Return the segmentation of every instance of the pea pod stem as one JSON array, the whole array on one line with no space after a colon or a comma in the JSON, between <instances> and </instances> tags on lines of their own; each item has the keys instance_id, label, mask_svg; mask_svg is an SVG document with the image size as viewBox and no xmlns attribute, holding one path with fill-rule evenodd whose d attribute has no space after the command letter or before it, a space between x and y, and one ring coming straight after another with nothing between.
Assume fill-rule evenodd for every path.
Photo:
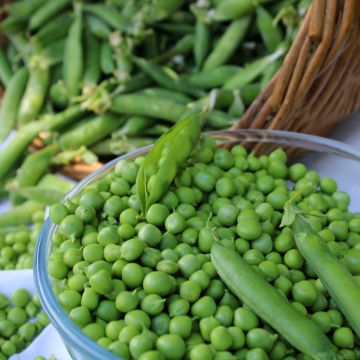
<instances>
[{"instance_id":1,"label":"pea pod stem","mask_svg":"<svg viewBox=\"0 0 360 360\"><path fill-rule=\"evenodd\" d=\"M211 250L211 260L214 265L216 270L220 277L233 293L263 320L271 326L291 344L300 351L317 360L326 360L337 359L336 353L334 352L328 339L318 325L297 310L286 300L260 275L235 251L218 244L214 244Z\"/></svg>"}]
</instances>

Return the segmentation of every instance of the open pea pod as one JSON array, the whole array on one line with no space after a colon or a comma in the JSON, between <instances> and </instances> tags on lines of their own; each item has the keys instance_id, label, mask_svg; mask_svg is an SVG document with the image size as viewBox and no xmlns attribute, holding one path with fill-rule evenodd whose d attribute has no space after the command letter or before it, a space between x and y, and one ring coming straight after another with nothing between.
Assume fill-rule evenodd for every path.
<instances>
[{"instance_id":1,"label":"open pea pod","mask_svg":"<svg viewBox=\"0 0 360 360\"><path fill-rule=\"evenodd\" d=\"M202 110L197 110L190 113L176 124L167 132L158 139L151 150L147 155L139 170L136 183L137 193L143 212L146 212L150 205L156 202L163 196L174 179L178 170L186 160L197 143L200 136L202 125L205 117L206 111Z\"/></svg>"}]
</instances>

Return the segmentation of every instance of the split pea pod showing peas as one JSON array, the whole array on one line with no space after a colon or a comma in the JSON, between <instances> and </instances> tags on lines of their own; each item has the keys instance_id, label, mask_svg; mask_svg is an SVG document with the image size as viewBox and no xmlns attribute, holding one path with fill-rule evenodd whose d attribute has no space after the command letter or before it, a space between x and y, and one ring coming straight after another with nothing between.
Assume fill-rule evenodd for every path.
<instances>
[{"instance_id":1,"label":"split pea pod showing peas","mask_svg":"<svg viewBox=\"0 0 360 360\"><path fill-rule=\"evenodd\" d=\"M260 275L235 251L218 244L214 244L211 250L211 259L217 272L221 278L233 293L263 320L265 321L277 331L291 344L300 351L317 360L335 360L337 357L328 339L319 326L296 309L286 300Z\"/></svg>"},{"instance_id":2,"label":"split pea pod showing peas","mask_svg":"<svg viewBox=\"0 0 360 360\"><path fill-rule=\"evenodd\" d=\"M23 126L28 123L36 120L44 103L49 82L49 65L46 59L35 55L31 60L30 58L29 71L30 73L29 80L26 86L25 92L22 98L17 117L18 126Z\"/></svg>"},{"instance_id":3,"label":"split pea pod showing peas","mask_svg":"<svg viewBox=\"0 0 360 360\"><path fill-rule=\"evenodd\" d=\"M332 254L327 246L302 215L296 215L295 219L292 226L297 247L310 266L318 276L322 283L343 313L359 337L360 335L360 314L359 310L360 298L360 287L346 267Z\"/></svg>"},{"instance_id":4,"label":"split pea pod showing peas","mask_svg":"<svg viewBox=\"0 0 360 360\"><path fill-rule=\"evenodd\" d=\"M55 1L50 1L46 2L35 11L31 16L29 22L29 30L35 30L39 28L68 6L71 2L71 0L57 0Z\"/></svg>"},{"instance_id":5,"label":"split pea pod showing peas","mask_svg":"<svg viewBox=\"0 0 360 360\"><path fill-rule=\"evenodd\" d=\"M0 142L2 142L9 134L14 125L15 125L17 113L21 99L24 93L29 74L27 68L21 68L16 72L10 80L7 86L3 99L0 110Z\"/></svg>"},{"instance_id":6,"label":"split pea pod showing peas","mask_svg":"<svg viewBox=\"0 0 360 360\"><path fill-rule=\"evenodd\" d=\"M64 54L63 61L63 73L64 81L70 97L77 95L80 89L79 85L81 81L83 73L83 44L82 46L83 25L82 4L75 3L75 18L69 30L69 33L66 41Z\"/></svg>"},{"instance_id":7,"label":"split pea pod showing peas","mask_svg":"<svg viewBox=\"0 0 360 360\"><path fill-rule=\"evenodd\" d=\"M63 149L76 149L83 145L87 146L95 143L110 134L121 126L124 122L123 118L122 118L117 115L108 113L97 116L87 118L77 124L72 128L62 134L59 139L59 146Z\"/></svg>"}]
</instances>

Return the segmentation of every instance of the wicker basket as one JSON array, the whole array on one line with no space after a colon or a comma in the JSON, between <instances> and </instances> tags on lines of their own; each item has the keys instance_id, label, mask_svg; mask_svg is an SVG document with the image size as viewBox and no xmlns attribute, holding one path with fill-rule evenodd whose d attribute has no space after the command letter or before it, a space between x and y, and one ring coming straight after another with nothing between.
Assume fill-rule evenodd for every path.
<instances>
[{"instance_id":1,"label":"wicker basket","mask_svg":"<svg viewBox=\"0 0 360 360\"><path fill-rule=\"evenodd\" d=\"M285 59L283 65L264 90L254 101L243 116L231 129L257 128L285 130L321 135L326 135L335 125L360 108L360 0L313 0L304 20L300 30ZM60 170L74 178L80 179L94 170L94 166L87 166L83 164L72 166L67 166ZM97 163L96 168L100 167L102 163ZM261 151L269 151L263 147Z\"/></svg>"},{"instance_id":2,"label":"wicker basket","mask_svg":"<svg viewBox=\"0 0 360 360\"><path fill-rule=\"evenodd\" d=\"M322 135L327 134L335 125L360 108L360 0L314 0L307 13L301 28L281 68L261 94L259 95L233 129L248 128L263 128L294 131Z\"/></svg>"}]
</instances>

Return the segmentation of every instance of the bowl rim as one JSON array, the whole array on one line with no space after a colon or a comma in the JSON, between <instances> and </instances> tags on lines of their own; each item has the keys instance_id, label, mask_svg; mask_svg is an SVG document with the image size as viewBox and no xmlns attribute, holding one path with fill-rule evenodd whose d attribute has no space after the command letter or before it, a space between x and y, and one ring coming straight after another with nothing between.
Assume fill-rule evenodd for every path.
<instances>
[{"instance_id":1,"label":"bowl rim","mask_svg":"<svg viewBox=\"0 0 360 360\"><path fill-rule=\"evenodd\" d=\"M52 289L50 276L47 272L47 255L46 257L47 244L56 226L47 216L35 247L34 258L34 275L36 291L38 292L43 308L49 317L53 325L59 333L64 341L86 356L93 359L101 359L118 360L119 358L84 334L66 315L58 302ZM326 152L355 160L360 161L360 150L343 142L319 136L280 130L246 129L242 130L231 130L206 132L205 134L220 138L222 137L236 141L243 140L250 142L275 143L279 145L286 145L297 146L305 148L309 147L309 150ZM153 145L149 145L136 150L122 155L112 160L82 180L64 197L63 201L72 197L79 192L88 184L97 178L109 171L120 160L133 158L143 154L150 150Z\"/></svg>"}]
</instances>

